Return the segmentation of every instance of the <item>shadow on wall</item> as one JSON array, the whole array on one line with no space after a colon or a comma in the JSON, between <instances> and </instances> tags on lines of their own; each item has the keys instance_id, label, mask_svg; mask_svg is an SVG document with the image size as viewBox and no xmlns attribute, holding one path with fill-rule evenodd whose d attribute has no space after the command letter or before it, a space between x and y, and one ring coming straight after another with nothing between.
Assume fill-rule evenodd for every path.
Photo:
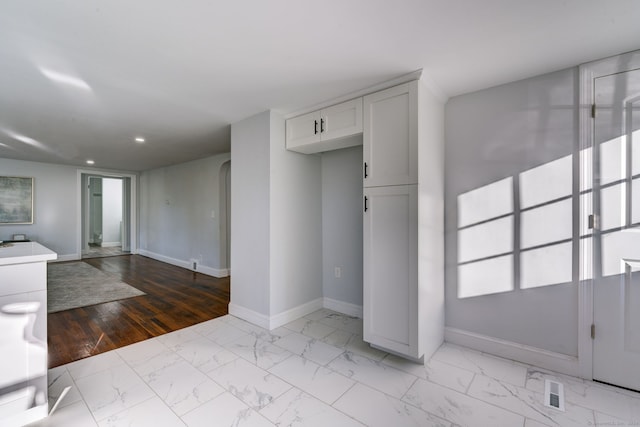
<instances>
[{"instance_id":1,"label":"shadow on wall","mask_svg":"<svg viewBox=\"0 0 640 427\"><path fill-rule=\"evenodd\" d=\"M587 219L580 215L580 206L590 206L593 201L592 181L590 175L581 174L579 187L574 187L572 178L573 174L574 156L569 155L459 195L457 199L457 235L458 243L457 262L458 278L457 297L463 298L569 283L580 260L578 254L581 247L589 251L593 246L593 234ZM619 261L623 258L640 259L639 231L634 228L640 225L640 130L634 130L627 141L626 134L598 143L599 167L598 189L599 193L601 249L598 249L599 259L593 270L603 277L625 273L625 263ZM579 164L590 165L594 154L590 148L579 152ZM581 280L592 278L591 269L584 269ZM578 235L574 234L574 221L577 217L580 221ZM573 203L577 197L580 203Z\"/></svg>"}]
</instances>

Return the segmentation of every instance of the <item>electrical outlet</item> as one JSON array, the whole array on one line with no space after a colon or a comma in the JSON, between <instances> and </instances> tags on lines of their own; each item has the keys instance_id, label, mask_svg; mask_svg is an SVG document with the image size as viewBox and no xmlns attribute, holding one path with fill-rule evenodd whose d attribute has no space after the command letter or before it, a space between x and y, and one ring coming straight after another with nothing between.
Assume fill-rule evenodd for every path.
<instances>
[{"instance_id":1,"label":"electrical outlet","mask_svg":"<svg viewBox=\"0 0 640 427\"><path fill-rule=\"evenodd\" d=\"M334 267L334 274L335 278L340 278L341 276L341 268L339 267Z\"/></svg>"}]
</instances>

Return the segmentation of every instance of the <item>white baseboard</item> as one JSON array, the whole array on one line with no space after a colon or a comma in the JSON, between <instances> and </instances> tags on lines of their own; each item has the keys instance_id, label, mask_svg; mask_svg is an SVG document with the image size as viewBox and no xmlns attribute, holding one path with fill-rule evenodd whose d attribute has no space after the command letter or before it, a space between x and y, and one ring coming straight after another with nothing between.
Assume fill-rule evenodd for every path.
<instances>
[{"instance_id":1,"label":"white baseboard","mask_svg":"<svg viewBox=\"0 0 640 427\"><path fill-rule=\"evenodd\" d=\"M218 269L198 264L198 269L195 271L218 278L228 277L229 273L227 269Z\"/></svg>"},{"instance_id":2,"label":"white baseboard","mask_svg":"<svg viewBox=\"0 0 640 427\"><path fill-rule=\"evenodd\" d=\"M231 303L229 303L228 308L229 314L247 321L251 323L266 329L270 329L269 326L269 317L265 315L244 307Z\"/></svg>"},{"instance_id":3,"label":"white baseboard","mask_svg":"<svg viewBox=\"0 0 640 427\"><path fill-rule=\"evenodd\" d=\"M270 329L274 329L284 325L322 308L323 308L323 298L318 298L316 299L270 317Z\"/></svg>"},{"instance_id":4,"label":"white baseboard","mask_svg":"<svg viewBox=\"0 0 640 427\"><path fill-rule=\"evenodd\" d=\"M102 242L101 244L100 242L100 247L114 247L121 246L121 242Z\"/></svg>"},{"instance_id":5,"label":"white baseboard","mask_svg":"<svg viewBox=\"0 0 640 427\"><path fill-rule=\"evenodd\" d=\"M337 300L325 297L323 299L323 307L346 315L354 317L363 318L363 307L358 305L353 304Z\"/></svg>"},{"instance_id":6,"label":"white baseboard","mask_svg":"<svg viewBox=\"0 0 640 427\"><path fill-rule=\"evenodd\" d=\"M362 307L352 304L328 298L321 297L295 307L270 317L247 308L231 303L229 305L229 314L233 315L249 322L270 330L277 328L291 322L320 309L325 308L333 310L347 315L362 318Z\"/></svg>"},{"instance_id":7,"label":"white baseboard","mask_svg":"<svg viewBox=\"0 0 640 427\"><path fill-rule=\"evenodd\" d=\"M53 263L58 262L72 261L77 260L81 260L81 256L77 254L66 254L64 255L59 255L58 254L57 259L49 261Z\"/></svg>"},{"instance_id":8,"label":"white baseboard","mask_svg":"<svg viewBox=\"0 0 640 427\"><path fill-rule=\"evenodd\" d=\"M445 327L445 341L501 357L529 364L557 372L573 376L580 376L579 366L577 357L571 356L513 342L451 327Z\"/></svg>"},{"instance_id":9,"label":"white baseboard","mask_svg":"<svg viewBox=\"0 0 640 427\"><path fill-rule=\"evenodd\" d=\"M169 257L142 249L138 249L138 254L144 256L163 262L190 270L191 266L189 262Z\"/></svg>"},{"instance_id":10,"label":"white baseboard","mask_svg":"<svg viewBox=\"0 0 640 427\"><path fill-rule=\"evenodd\" d=\"M197 270L193 270L191 262L184 260L177 259L169 257L142 249L138 249L137 254L144 256L163 262L197 272L218 278L225 277L229 276L228 270L224 269L217 269L199 264Z\"/></svg>"}]
</instances>

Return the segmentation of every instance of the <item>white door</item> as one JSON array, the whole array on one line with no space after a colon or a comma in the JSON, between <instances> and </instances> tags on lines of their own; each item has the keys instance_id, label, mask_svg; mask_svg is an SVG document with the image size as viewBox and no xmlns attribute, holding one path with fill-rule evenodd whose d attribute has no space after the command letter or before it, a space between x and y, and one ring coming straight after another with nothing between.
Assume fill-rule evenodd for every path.
<instances>
[{"instance_id":1,"label":"white door","mask_svg":"<svg viewBox=\"0 0 640 427\"><path fill-rule=\"evenodd\" d=\"M364 116L363 139L364 176L363 183L364 187L416 184L418 177L417 145L418 131L417 113L418 109L418 85L416 81L387 89L364 97Z\"/></svg>"},{"instance_id":2,"label":"white door","mask_svg":"<svg viewBox=\"0 0 640 427\"><path fill-rule=\"evenodd\" d=\"M628 72L595 78L595 95L596 111L594 133L594 210L599 220L594 235L594 310L593 377L597 380L633 389L640 390L640 69Z\"/></svg>"},{"instance_id":3,"label":"white door","mask_svg":"<svg viewBox=\"0 0 640 427\"><path fill-rule=\"evenodd\" d=\"M364 284L363 288L364 340L374 345L415 358L420 358L418 340L417 245L417 185L364 188L365 206L363 225L363 262L364 266L363 277Z\"/></svg>"}]
</instances>

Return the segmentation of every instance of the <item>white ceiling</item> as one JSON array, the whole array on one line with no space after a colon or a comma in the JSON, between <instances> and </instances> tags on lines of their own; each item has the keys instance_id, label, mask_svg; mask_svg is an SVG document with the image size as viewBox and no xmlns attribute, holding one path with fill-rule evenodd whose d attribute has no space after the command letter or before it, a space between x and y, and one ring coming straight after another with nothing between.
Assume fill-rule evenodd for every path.
<instances>
[{"instance_id":1,"label":"white ceiling","mask_svg":"<svg viewBox=\"0 0 640 427\"><path fill-rule=\"evenodd\" d=\"M3 0L0 9L0 157L85 166L86 159L95 159L95 167L139 171L230 151L230 124L270 108L288 113L355 91L421 68L448 97L567 67L640 48L640 1L636 0L292 0L177 1L161 0ZM147 139L142 145L133 141L138 135Z\"/></svg>"}]
</instances>

